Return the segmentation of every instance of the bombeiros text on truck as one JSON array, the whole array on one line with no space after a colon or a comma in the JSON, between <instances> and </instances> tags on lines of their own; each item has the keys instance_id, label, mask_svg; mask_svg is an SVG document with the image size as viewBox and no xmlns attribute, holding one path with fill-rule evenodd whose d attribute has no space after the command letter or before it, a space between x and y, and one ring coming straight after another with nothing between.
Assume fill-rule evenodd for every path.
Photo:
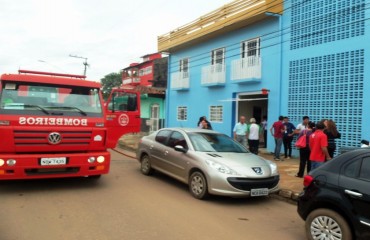
<instances>
[{"instance_id":1,"label":"bombeiros text on truck","mask_svg":"<svg viewBox=\"0 0 370 240\"><path fill-rule=\"evenodd\" d=\"M136 92L117 88L113 90L105 105L102 98L100 83L85 80L85 76L22 70L17 74L3 74L0 78L0 133L1 137L0 148L0 180L71 177L84 176L98 177L109 172L110 162L110 152L106 149L115 147L117 141L123 134L136 132L140 132L140 95Z\"/></svg>"}]
</instances>

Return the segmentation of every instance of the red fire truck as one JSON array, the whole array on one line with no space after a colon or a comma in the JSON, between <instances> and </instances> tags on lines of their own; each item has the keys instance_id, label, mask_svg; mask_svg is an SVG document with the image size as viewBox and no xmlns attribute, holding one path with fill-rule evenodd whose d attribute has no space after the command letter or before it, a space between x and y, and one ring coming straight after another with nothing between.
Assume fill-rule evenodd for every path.
<instances>
[{"instance_id":1,"label":"red fire truck","mask_svg":"<svg viewBox=\"0 0 370 240\"><path fill-rule=\"evenodd\" d=\"M136 92L120 89L114 89L106 104L103 103L100 83L85 80L85 76L20 70L18 74L2 74L0 80L0 180L69 177L83 176L98 177L102 174L108 173L110 165L110 154L106 149L115 147L119 137L127 133L138 132L140 128L140 95Z\"/></svg>"}]
</instances>

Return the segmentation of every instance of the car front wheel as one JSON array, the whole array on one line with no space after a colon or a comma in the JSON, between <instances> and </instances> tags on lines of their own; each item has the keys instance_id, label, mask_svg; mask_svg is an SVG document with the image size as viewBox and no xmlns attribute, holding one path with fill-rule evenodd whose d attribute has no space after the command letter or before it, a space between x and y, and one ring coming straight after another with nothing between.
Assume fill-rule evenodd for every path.
<instances>
[{"instance_id":1,"label":"car front wheel","mask_svg":"<svg viewBox=\"0 0 370 240\"><path fill-rule=\"evenodd\" d=\"M346 220L339 214L329 209L316 209L309 214L307 218L305 223L305 227L307 238L311 240L322 239L345 240L352 240L352 235L351 230Z\"/></svg>"},{"instance_id":2,"label":"car front wheel","mask_svg":"<svg viewBox=\"0 0 370 240\"><path fill-rule=\"evenodd\" d=\"M143 155L141 159L141 172L145 175L151 175L154 171L151 166L151 164L150 159L148 155Z\"/></svg>"},{"instance_id":3,"label":"car front wheel","mask_svg":"<svg viewBox=\"0 0 370 240\"><path fill-rule=\"evenodd\" d=\"M208 195L207 183L206 179L202 173L197 171L197 172L192 173L189 179L189 189L191 193L195 198L200 199L205 199Z\"/></svg>"}]
</instances>

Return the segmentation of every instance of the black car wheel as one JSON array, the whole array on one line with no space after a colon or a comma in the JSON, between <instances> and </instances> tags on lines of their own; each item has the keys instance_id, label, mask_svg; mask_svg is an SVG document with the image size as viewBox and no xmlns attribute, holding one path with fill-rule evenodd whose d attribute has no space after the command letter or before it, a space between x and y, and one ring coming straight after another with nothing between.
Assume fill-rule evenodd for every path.
<instances>
[{"instance_id":1,"label":"black car wheel","mask_svg":"<svg viewBox=\"0 0 370 240\"><path fill-rule=\"evenodd\" d=\"M208 195L207 183L206 179L202 173L200 172L193 172L189 179L189 189L191 193L195 198L200 199L205 199Z\"/></svg>"},{"instance_id":2,"label":"black car wheel","mask_svg":"<svg viewBox=\"0 0 370 240\"><path fill-rule=\"evenodd\" d=\"M148 155L143 155L141 159L141 172L145 175L151 175L154 171L154 169L152 169L150 159Z\"/></svg>"},{"instance_id":3,"label":"black car wheel","mask_svg":"<svg viewBox=\"0 0 370 240\"><path fill-rule=\"evenodd\" d=\"M306 220L305 227L307 238L311 240L322 239L345 240L352 240L352 235L351 230L348 224L344 218L339 214L329 209L316 209L309 214Z\"/></svg>"}]
</instances>

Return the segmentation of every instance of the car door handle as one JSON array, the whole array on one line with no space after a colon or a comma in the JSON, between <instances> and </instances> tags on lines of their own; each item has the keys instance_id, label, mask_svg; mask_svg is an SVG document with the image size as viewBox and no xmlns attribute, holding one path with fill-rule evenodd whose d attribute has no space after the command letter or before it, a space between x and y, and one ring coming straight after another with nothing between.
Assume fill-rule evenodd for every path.
<instances>
[{"instance_id":1,"label":"car door handle","mask_svg":"<svg viewBox=\"0 0 370 240\"><path fill-rule=\"evenodd\" d=\"M345 193L353 197L360 198L362 198L363 194L353 191L349 190L345 190Z\"/></svg>"},{"instance_id":2,"label":"car door handle","mask_svg":"<svg viewBox=\"0 0 370 240\"><path fill-rule=\"evenodd\" d=\"M167 155L169 152L166 150L164 153L164 155Z\"/></svg>"}]
</instances>

